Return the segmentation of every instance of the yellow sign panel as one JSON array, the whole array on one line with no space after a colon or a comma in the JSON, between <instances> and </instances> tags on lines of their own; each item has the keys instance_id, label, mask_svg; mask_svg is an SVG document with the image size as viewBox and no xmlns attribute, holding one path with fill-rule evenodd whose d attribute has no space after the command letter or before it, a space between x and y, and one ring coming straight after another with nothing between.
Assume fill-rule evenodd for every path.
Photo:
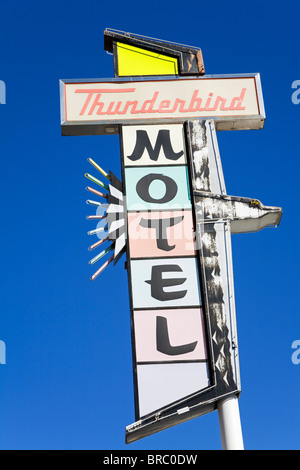
<instances>
[{"instance_id":1,"label":"yellow sign panel","mask_svg":"<svg viewBox=\"0 0 300 470\"><path fill-rule=\"evenodd\" d=\"M178 62L176 58L150 51L130 45L118 42L117 45L118 72L118 76L132 76L155 75L178 75Z\"/></svg>"}]
</instances>

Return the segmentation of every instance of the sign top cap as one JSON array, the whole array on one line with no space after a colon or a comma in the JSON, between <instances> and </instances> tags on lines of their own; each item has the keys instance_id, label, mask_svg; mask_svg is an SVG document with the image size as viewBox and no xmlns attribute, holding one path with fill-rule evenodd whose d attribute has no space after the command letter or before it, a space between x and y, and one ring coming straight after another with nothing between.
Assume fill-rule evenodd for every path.
<instances>
[{"instance_id":1,"label":"sign top cap","mask_svg":"<svg viewBox=\"0 0 300 470\"><path fill-rule=\"evenodd\" d=\"M201 49L193 47L143 36L126 32L119 31L107 28L104 32L104 49L115 54L114 49L114 44L120 43L124 44L167 56L175 58L178 60L178 75L204 75L205 73Z\"/></svg>"}]
</instances>

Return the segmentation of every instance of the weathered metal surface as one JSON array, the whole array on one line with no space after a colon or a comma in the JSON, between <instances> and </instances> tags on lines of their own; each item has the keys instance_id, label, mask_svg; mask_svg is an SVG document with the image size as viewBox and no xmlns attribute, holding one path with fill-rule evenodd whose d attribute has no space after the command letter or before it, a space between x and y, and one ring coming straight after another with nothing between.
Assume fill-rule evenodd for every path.
<instances>
[{"instance_id":1,"label":"weathered metal surface","mask_svg":"<svg viewBox=\"0 0 300 470\"><path fill-rule=\"evenodd\" d=\"M196 212L197 234L200 253L205 279L207 309L210 321L213 353L216 378L216 386L220 394L232 391L239 392L239 377L236 324L235 319L234 291L231 260L231 256L227 256L231 252L230 233L228 223L223 221L216 225L214 220L210 218L210 204L203 204L202 201L210 200L210 194L225 194L226 190L213 122L209 121L199 121L187 123L188 140L190 144L190 152L193 177L195 184L194 199ZM203 198L200 204L196 194L203 191Z\"/></svg>"},{"instance_id":2,"label":"weathered metal surface","mask_svg":"<svg viewBox=\"0 0 300 470\"><path fill-rule=\"evenodd\" d=\"M194 191L194 196L198 206L204 215L203 224L213 224L225 222L230 222L230 227L231 233L245 233L258 231L269 226L278 226L280 222L282 214L282 210L280 207L264 206L260 201L256 199L231 196L217 195L208 196L206 192Z\"/></svg>"}]
</instances>

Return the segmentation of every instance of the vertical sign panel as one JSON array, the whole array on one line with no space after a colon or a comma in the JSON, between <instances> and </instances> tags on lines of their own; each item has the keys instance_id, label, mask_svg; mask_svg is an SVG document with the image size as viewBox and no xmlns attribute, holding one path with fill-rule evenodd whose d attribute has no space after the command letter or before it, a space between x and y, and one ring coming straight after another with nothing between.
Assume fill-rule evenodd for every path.
<instances>
[{"instance_id":1,"label":"vertical sign panel","mask_svg":"<svg viewBox=\"0 0 300 470\"><path fill-rule=\"evenodd\" d=\"M132 333L136 407L136 419L150 415L169 405L173 404L210 386L205 321L203 311L197 251L195 239L193 206L191 195L183 125L169 125L127 126L122 128L122 146L128 229L128 263L131 298Z\"/></svg>"}]
</instances>

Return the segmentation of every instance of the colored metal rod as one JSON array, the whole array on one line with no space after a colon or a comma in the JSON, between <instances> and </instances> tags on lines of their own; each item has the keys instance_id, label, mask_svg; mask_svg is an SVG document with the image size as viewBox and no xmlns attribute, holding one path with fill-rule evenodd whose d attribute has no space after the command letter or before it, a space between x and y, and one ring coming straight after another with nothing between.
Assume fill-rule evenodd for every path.
<instances>
[{"instance_id":1,"label":"colored metal rod","mask_svg":"<svg viewBox=\"0 0 300 470\"><path fill-rule=\"evenodd\" d=\"M97 202L99 201L86 200L86 203L90 205L97 206L103 206L103 203ZM105 205L106 207L106 204Z\"/></svg>"},{"instance_id":2,"label":"colored metal rod","mask_svg":"<svg viewBox=\"0 0 300 470\"><path fill-rule=\"evenodd\" d=\"M98 233L100 233L107 230L108 226L107 224L105 227L101 227L88 232L87 233L88 235L92 235Z\"/></svg>"},{"instance_id":3,"label":"colored metal rod","mask_svg":"<svg viewBox=\"0 0 300 470\"><path fill-rule=\"evenodd\" d=\"M109 180L110 180L110 176L95 162L90 158L87 158L88 162L92 164L103 176Z\"/></svg>"},{"instance_id":4,"label":"colored metal rod","mask_svg":"<svg viewBox=\"0 0 300 470\"><path fill-rule=\"evenodd\" d=\"M89 187L84 188L87 190L97 195L106 199L107 198L107 194L105 194L99 191L95 190L95 189L88 186Z\"/></svg>"},{"instance_id":5,"label":"colored metal rod","mask_svg":"<svg viewBox=\"0 0 300 470\"><path fill-rule=\"evenodd\" d=\"M89 215L91 216L87 216L86 219L91 220L100 220L106 217L105 215Z\"/></svg>"},{"instance_id":6,"label":"colored metal rod","mask_svg":"<svg viewBox=\"0 0 300 470\"><path fill-rule=\"evenodd\" d=\"M93 182L98 185L104 189L109 190L109 187L105 184L99 180L88 173L85 173L85 177L89 179Z\"/></svg>"},{"instance_id":7,"label":"colored metal rod","mask_svg":"<svg viewBox=\"0 0 300 470\"><path fill-rule=\"evenodd\" d=\"M90 280L92 281L96 279L98 275L102 273L105 268L112 262L114 258L114 253L99 269L91 276Z\"/></svg>"},{"instance_id":8,"label":"colored metal rod","mask_svg":"<svg viewBox=\"0 0 300 470\"><path fill-rule=\"evenodd\" d=\"M99 246L103 243L107 241L109 237L108 236L104 238L95 243L88 248L89 251L91 251L95 248Z\"/></svg>"},{"instance_id":9,"label":"colored metal rod","mask_svg":"<svg viewBox=\"0 0 300 470\"><path fill-rule=\"evenodd\" d=\"M113 245L110 245L109 247L105 249L92 259L89 262L90 265L92 265L100 259L107 253L113 249Z\"/></svg>"}]
</instances>

